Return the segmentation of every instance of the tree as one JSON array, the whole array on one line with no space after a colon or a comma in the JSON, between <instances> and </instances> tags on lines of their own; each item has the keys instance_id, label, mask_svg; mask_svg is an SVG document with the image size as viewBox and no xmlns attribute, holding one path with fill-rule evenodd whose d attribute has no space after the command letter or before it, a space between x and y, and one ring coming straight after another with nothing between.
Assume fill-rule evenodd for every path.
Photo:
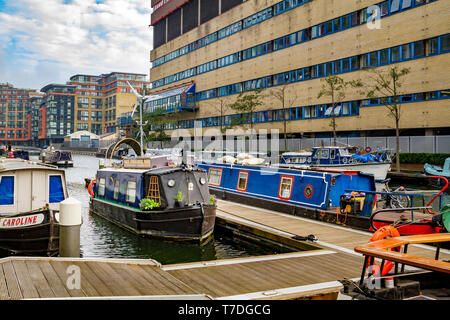
<instances>
[{"instance_id":1,"label":"tree","mask_svg":"<svg viewBox=\"0 0 450 320\"><path fill-rule=\"evenodd\" d=\"M282 110L283 124L284 146L284 151L287 151L287 129L288 113L287 115L286 109L290 109L294 104L297 99L297 95L298 94L294 93L289 100L287 97L286 89L287 91L287 85L284 85L277 88L272 89L272 96L281 103Z\"/></svg>"},{"instance_id":2,"label":"tree","mask_svg":"<svg viewBox=\"0 0 450 320\"><path fill-rule=\"evenodd\" d=\"M399 103L399 97L401 94L400 88L402 87L402 83L401 79L410 72L410 68L406 68L400 69L397 67L392 67L384 71L380 70L372 70L373 75L372 79L374 83L367 86L370 88L367 92L367 97L372 98L377 96L381 96L381 102L388 110L389 116L393 117L395 122L396 140L396 171L400 172L400 159L399 154L400 138L400 130L399 125L401 117L401 103Z\"/></svg>"},{"instance_id":3,"label":"tree","mask_svg":"<svg viewBox=\"0 0 450 320\"><path fill-rule=\"evenodd\" d=\"M223 120L225 113L228 108L228 105L225 99L225 97L219 97L215 99L218 103L214 106L217 112L218 110L219 114L219 123L220 131L223 135L225 132L229 127L224 127Z\"/></svg>"},{"instance_id":4,"label":"tree","mask_svg":"<svg viewBox=\"0 0 450 320\"><path fill-rule=\"evenodd\" d=\"M240 112L244 113L243 117L242 122L246 122L244 121L249 119L250 123L251 134L253 134L253 130L254 114L257 108L263 105L262 99L262 95L263 89L256 89L246 93L241 92L234 103L228 105L229 108L234 110Z\"/></svg>"},{"instance_id":5,"label":"tree","mask_svg":"<svg viewBox=\"0 0 450 320\"><path fill-rule=\"evenodd\" d=\"M352 81L346 82L338 76L332 75L321 79L321 82L324 82L321 90L318 95L318 100L323 96L331 97L332 102L331 111L331 121L330 125L333 129L334 145L335 147L337 144L337 137L336 126L337 128L336 119L336 114L335 109L336 105L342 102L346 95L345 91L348 86L357 87L361 87L362 83L359 81Z\"/></svg>"}]
</instances>

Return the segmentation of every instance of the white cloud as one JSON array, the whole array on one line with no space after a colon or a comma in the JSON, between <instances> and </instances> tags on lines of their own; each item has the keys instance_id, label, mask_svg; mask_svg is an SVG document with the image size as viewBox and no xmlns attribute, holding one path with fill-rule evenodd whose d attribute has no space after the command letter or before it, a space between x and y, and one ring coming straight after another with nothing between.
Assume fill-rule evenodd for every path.
<instances>
[{"instance_id":1,"label":"white cloud","mask_svg":"<svg viewBox=\"0 0 450 320\"><path fill-rule=\"evenodd\" d=\"M148 74L150 66L149 53L152 47L152 34L149 26L151 9L149 1L135 0L105 0L101 1L89 0L72 0L68 5L62 0L6 0L7 5L10 9L0 14L0 82L10 82L19 87L34 87L39 88L49 83L68 81L71 75L80 73L99 74L114 71L134 72ZM58 70L53 70L47 75L40 72L58 67ZM51 79L48 75L58 75L58 79Z\"/></svg>"}]
</instances>

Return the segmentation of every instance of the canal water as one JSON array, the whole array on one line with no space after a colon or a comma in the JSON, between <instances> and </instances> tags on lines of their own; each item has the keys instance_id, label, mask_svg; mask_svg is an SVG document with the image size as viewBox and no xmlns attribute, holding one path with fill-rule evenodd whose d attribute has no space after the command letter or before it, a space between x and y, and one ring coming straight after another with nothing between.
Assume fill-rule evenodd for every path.
<instances>
[{"instance_id":1,"label":"canal water","mask_svg":"<svg viewBox=\"0 0 450 320\"><path fill-rule=\"evenodd\" d=\"M93 156L73 155L74 167L65 169L69 196L78 199L82 204L82 213L83 223L81 229L81 252L83 257L108 258L152 258L163 264L203 261L271 254L276 254L271 249L236 240L216 232L213 239L206 244L202 245L164 241L145 238L140 237L113 224L95 215L89 214L89 195L85 186L85 179L94 177L98 168L100 159Z\"/></svg>"}]
</instances>

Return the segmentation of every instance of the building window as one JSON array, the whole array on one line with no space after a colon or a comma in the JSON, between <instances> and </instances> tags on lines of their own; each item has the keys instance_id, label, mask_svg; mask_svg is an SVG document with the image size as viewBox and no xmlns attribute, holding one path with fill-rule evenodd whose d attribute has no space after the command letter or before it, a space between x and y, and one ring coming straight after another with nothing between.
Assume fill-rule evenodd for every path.
<instances>
[{"instance_id":1,"label":"building window","mask_svg":"<svg viewBox=\"0 0 450 320\"><path fill-rule=\"evenodd\" d=\"M441 52L449 51L450 49L450 34L449 34L441 37Z\"/></svg>"},{"instance_id":2,"label":"building window","mask_svg":"<svg viewBox=\"0 0 450 320\"><path fill-rule=\"evenodd\" d=\"M391 54L391 58L392 62L395 62L400 61L400 47L394 47L393 49L392 47Z\"/></svg>"},{"instance_id":3,"label":"building window","mask_svg":"<svg viewBox=\"0 0 450 320\"><path fill-rule=\"evenodd\" d=\"M405 60L410 59L412 57L411 50L411 44L406 44L408 45L403 45L402 48L402 59Z\"/></svg>"},{"instance_id":4,"label":"building window","mask_svg":"<svg viewBox=\"0 0 450 320\"><path fill-rule=\"evenodd\" d=\"M422 41L418 41L414 43L414 58L421 57L425 56L425 42L423 39Z\"/></svg>"},{"instance_id":5,"label":"building window","mask_svg":"<svg viewBox=\"0 0 450 320\"><path fill-rule=\"evenodd\" d=\"M398 11L400 8L400 0L391 0L391 13L394 12Z\"/></svg>"},{"instance_id":6,"label":"building window","mask_svg":"<svg viewBox=\"0 0 450 320\"><path fill-rule=\"evenodd\" d=\"M136 181L127 181L126 197L126 201L131 203L135 203L136 199Z\"/></svg>"},{"instance_id":7,"label":"building window","mask_svg":"<svg viewBox=\"0 0 450 320\"><path fill-rule=\"evenodd\" d=\"M389 49L384 49L380 51L380 60L379 64L381 65L388 64L389 62Z\"/></svg>"}]
</instances>

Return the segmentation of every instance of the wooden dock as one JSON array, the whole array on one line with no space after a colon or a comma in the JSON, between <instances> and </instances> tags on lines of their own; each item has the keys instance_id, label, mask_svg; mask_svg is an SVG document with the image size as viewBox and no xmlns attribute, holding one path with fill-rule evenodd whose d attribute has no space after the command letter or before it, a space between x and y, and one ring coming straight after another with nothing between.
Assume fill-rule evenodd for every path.
<instances>
[{"instance_id":1,"label":"wooden dock","mask_svg":"<svg viewBox=\"0 0 450 320\"><path fill-rule=\"evenodd\" d=\"M366 244L371 234L368 233L270 211L223 201L219 201L218 223L230 223L238 225L247 231L268 237L273 241L291 244L295 235L303 236L313 234L318 238L315 250L293 252L284 254L169 265L162 265L152 259L116 259L12 257L0 259L0 300L33 299L229 299L245 300L250 299L332 299L337 297L338 292L343 286L336 280L345 279L356 279L360 277L363 260L361 255L352 250L357 245ZM434 250L426 246L411 246L408 252L434 257ZM441 258L449 259L450 255L447 250L441 250Z\"/></svg>"}]
</instances>

